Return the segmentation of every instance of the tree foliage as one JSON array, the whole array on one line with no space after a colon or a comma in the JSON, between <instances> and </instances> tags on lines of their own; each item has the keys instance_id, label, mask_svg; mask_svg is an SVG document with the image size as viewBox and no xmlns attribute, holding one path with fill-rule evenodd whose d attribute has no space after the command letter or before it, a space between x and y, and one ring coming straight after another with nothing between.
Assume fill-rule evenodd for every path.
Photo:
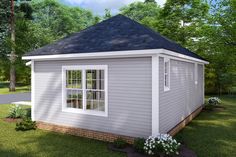
<instances>
[{"instance_id":1,"label":"tree foliage","mask_svg":"<svg viewBox=\"0 0 236 157\"><path fill-rule=\"evenodd\" d=\"M160 17L160 13L161 9L159 5L155 3L151 3L146 1L147 2L138 2L132 3L129 5L122 8L121 9L121 14L122 14L129 17L130 18L141 23L146 26L150 27L155 30L157 25L158 25Z\"/></svg>"},{"instance_id":2,"label":"tree foliage","mask_svg":"<svg viewBox=\"0 0 236 157\"><path fill-rule=\"evenodd\" d=\"M25 66L26 61L22 61L21 57L26 53L33 50L55 41L61 38L74 32L77 32L90 26L98 22L98 17L93 16L91 12L77 7L72 7L66 6L62 4L55 0L34 0L34 1L25 3L23 2L19 4L16 3L15 7L16 23L15 21L16 40L13 44L10 39L10 35L7 31L9 27L10 7L6 8L5 5L0 4L1 10L3 10L7 13L0 12L0 17L5 17L6 25L3 29L2 22L0 30L4 30L2 32L6 34L0 41L5 50L1 49L1 53L0 64L0 79L5 80L9 80L9 70L10 66L9 55L11 48L14 47L16 52L17 58L15 63L16 69L16 77L18 82L22 82L29 83L30 77L30 68Z\"/></svg>"},{"instance_id":3,"label":"tree foliage","mask_svg":"<svg viewBox=\"0 0 236 157\"><path fill-rule=\"evenodd\" d=\"M202 56L210 62L206 67L205 71L206 83L206 92L211 93L231 92L233 86L236 86L236 11L236 0L168 0L162 8L157 4L155 0L146 0L143 2L135 2L121 8L121 13L147 26L193 51ZM25 61L21 61L21 56L26 53L40 47L55 41L74 32L77 32L99 22L102 19L106 19L112 16L109 9L105 10L105 15L101 17L93 15L90 11L77 7L70 7L62 4L55 0L34 0L31 2L18 4L15 11L16 17L16 42L12 43L10 39L9 27L10 15L10 0L3 0L0 4L0 17L1 21L0 30L0 79L9 80L9 54L12 47L15 48L17 56L16 66L17 80L23 82L30 81L29 68L25 66Z\"/></svg>"}]
</instances>

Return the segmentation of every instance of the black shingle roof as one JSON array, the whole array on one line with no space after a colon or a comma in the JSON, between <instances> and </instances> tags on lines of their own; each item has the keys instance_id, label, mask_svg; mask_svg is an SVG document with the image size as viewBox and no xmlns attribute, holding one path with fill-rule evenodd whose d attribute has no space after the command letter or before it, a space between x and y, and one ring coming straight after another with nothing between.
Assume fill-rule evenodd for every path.
<instances>
[{"instance_id":1,"label":"black shingle roof","mask_svg":"<svg viewBox=\"0 0 236 157\"><path fill-rule=\"evenodd\" d=\"M182 54L203 60L203 58L174 42L166 38L146 27L122 15L118 15L109 19L81 31L82 32L75 33L56 42L45 46L35 50L25 55L26 56L50 55L61 54L82 53L101 52L114 51L135 50L152 49L156 49L161 48L173 51Z\"/></svg>"}]
</instances>

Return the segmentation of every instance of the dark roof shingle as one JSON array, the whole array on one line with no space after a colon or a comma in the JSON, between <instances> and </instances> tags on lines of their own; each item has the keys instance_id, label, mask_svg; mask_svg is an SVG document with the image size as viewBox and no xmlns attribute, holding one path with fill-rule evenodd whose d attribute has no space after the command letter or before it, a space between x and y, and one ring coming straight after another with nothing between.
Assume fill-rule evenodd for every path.
<instances>
[{"instance_id":1,"label":"dark roof shingle","mask_svg":"<svg viewBox=\"0 0 236 157\"><path fill-rule=\"evenodd\" d=\"M196 54L174 42L166 38L146 27L122 15L118 15L88 28L77 33L75 33L56 42L45 46L35 50L25 55L26 56L50 55L61 54L84 53L99 52L115 51L136 50L153 49L157 49L161 48L169 50L199 59L205 60Z\"/></svg>"}]
</instances>

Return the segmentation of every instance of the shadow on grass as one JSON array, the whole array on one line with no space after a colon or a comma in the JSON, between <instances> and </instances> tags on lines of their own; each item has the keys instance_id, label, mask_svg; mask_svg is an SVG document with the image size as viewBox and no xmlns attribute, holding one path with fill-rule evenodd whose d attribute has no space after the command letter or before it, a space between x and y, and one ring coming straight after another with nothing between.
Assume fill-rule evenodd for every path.
<instances>
[{"instance_id":1,"label":"shadow on grass","mask_svg":"<svg viewBox=\"0 0 236 157\"><path fill-rule=\"evenodd\" d=\"M236 98L224 97L222 105L223 105L227 108L225 110L218 112L203 112L195 119L184 129L176 135L176 138L183 142L190 148L196 152L198 156L203 157L229 157L236 156L236 136L235 132L236 128Z\"/></svg>"},{"instance_id":2,"label":"shadow on grass","mask_svg":"<svg viewBox=\"0 0 236 157\"><path fill-rule=\"evenodd\" d=\"M117 153L112 152L107 149L107 143L90 139L79 137L69 135L50 132L47 131L37 130L43 134L37 136L31 137L26 137L24 141L20 144L23 145L30 145L33 147L37 148L36 150L32 150L28 152L31 156L45 156L56 157L60 156L77 157L77 156L84 157L110 157L108 156L117 157L121 157L125 156L125 154Z\"/></svg>"}]
</instances>

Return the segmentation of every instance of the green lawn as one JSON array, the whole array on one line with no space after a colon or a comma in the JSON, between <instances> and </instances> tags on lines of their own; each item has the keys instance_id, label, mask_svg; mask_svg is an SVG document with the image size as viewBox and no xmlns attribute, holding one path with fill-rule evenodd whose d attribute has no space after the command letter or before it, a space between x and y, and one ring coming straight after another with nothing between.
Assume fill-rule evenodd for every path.
<instances>
[{"instance_id":1,"label":"green lawn","mask_svg":"<svg viewBox=\"0 0 236 157\"><path fill-rule=\"evenodd\" d=\"M14 157L18 156L41 157L49 156L51 157L66 156L71 157L75 156L88 157L100 157L113 156L111 157L125 156L125 154L115 153L107 150L107 144L103 142L62 134L55 133L39 130L34 131L18 132L14 130L16 124L4 122L2 118L6 117L10 106L8 105L0 105L0 156L7 157L5 156ZM175 137L179 139L183 140L186 145L197 153L198 157L232 157L236 156L236 97L222 97L222 105L226 107L226 110L215 112L203 112Z\"/></svg>"},{"instance_id":2,"label":"green lawn","mask_svg":"<svg viewBox=\"0 0 236 157\"><path fill-rule=\"evenodd\" d=\"M14 92L9 92L9 83L0 83L0 94L7 94L16 93L29 92L30 90L30 86L29 85L21 84L16 84L16 91Z\"/></svg>"},{"instance_id":3,"label":"green lawn","mask_svg":"<svg viewBox=\"0 0 236 157\"><path fill-rule=\"evenodd\" d=\"M0 105L0 157L17 157L21 156L32 157L88 157L124 157L126 154L116 153L107 150L107 143L102 142L79 137L62 134L45 131L40 130L36 130L23 132L19 131L19 132L15 131L15 123L10 123L4 122L2 118L6 117L9 109L10 105Z\"/></svg>"},{"instance_id":4,"label":"green lawn","mask_svg":"<svg viewBox=\"0 0 236 157\"><path fill-rule=\"evenodd\" d=\"M236 157L236 96L232 97L228 97L224 96L226 97L221 97L221 100L223 100L222 105L226 107L225 111L216 112L203 112L184 129L178 134L177 133L177 138L183 140L186 145L197 153L198 157Z\"/></svg>"}]
</instances>

